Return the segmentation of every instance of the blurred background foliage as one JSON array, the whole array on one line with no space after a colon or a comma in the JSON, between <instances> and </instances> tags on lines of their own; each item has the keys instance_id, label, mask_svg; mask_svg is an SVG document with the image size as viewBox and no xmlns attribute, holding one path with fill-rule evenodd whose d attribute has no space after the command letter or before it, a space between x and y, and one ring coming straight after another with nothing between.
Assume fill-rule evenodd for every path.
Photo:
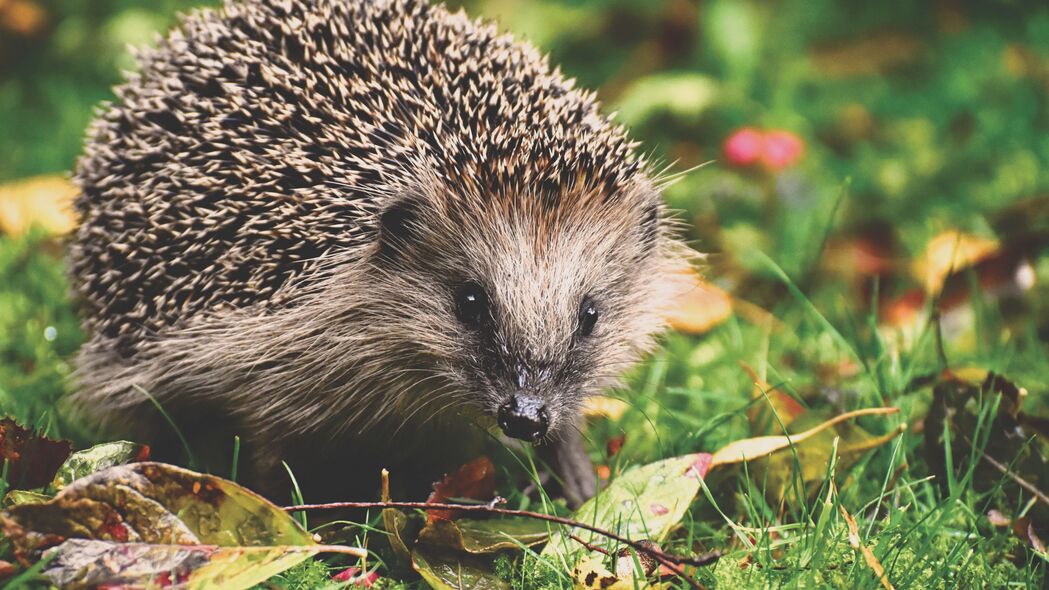
<instances>
[{"instance_id":1,"label":"blurred background foliage","mask_svg":"<svg viewBox=\"0 0 1049 590\"><path fill-rule=\"evenodd\" d=\"M822 267L877 276L882 302L913 288L922 279L899 280L899 262L919 257L931 238L946 230L958 230L995 240L1047 230L1046 214L1027 214L1024 203L1045 195L1049 182L1049 10L1043 2L1014 0L909 2L902 0L879 2L812 0L464 0L467 11L497 19L502 27L533 41L582 86L596 88L609 111L613 111L655 159L684 174L667 191L667 199L687 223L693 246L710 255L708 273L719 285L769 308L783 295L783 287L758 280L770 273L756 252L767 253L808 292ZM216 2L189 0L0 0L0 182L68 171L76 159L88 120L135 61L127 47L145 45L176 22L176 13ZM725 144L739 129L785 130L801 147L788 166L734 165ZM3 311L6 354L24 360L25 347L45 346L36 324L63 324L57 354L64 357L75 340L71 320L53 309L27 329L23 314ZM849 294L869 300L872 280L857 281ZM1049 274L1049 263L1035 256L1033 270L1040 278ZM866 269L861 261L884 262L886 268ZM1039 315L1034 323L1046 334L1049 321ZM57 383L48 376L46 390Z\"/></svg>"},{"instance_id":2,"label":"blurred background foliage","mask_svg":"<svg viewBox=\"0 0 1049 590\"><path fill-rule=\"evenodd\" d=\"M582 86L596 89L604 104L676 181L665 192L693 246L708 255L703 271L714 295L692 304L701 318L667 339L666 348L631 379L631 408L624 416L592 428L595 448L626 433L629 442L611 465L716 447L755 431L740 406L753 392L755 379L739 363L753 365L757 375L824 414L864 405L897 404L910 424L920 428L934 395L912 379L944 369L946 359L1006 374L1030 391L1025 408L1045 415L1049 401L1049 120L1049 4L1034 0L829 1L823 0L454 0L450 3L498 20L501 27L529 39ZM193 0L0 0L0 184L71 170L91 115L134 62L126 46L142 46L176 22L175 13L210 3ZM4 206L32 208L34 183L0 186L0 331L0 411L69 436L78 426L52 423L80 337L59 260L62 247L41 228L27 233L4 226ZM913 583L942 579L954 565L922 565L947 554L960 532L928 531L907 520L880 538L901 547L897 565ZM854 472L859 484L844 489L864 502L878 493L894 465L886 449L863 462L877 468ZM732 538L717 516L695 514L694 532L717 549ZM910 467L923 464L921 430L914 430L902 450ZM1036 577L982 569L990 586ZM942 509L932 491L918 505L917 513ZM942 340L930 336L928 319L936 309ZM921 482L928 471L919 466L911 481ZM743 570L730 568L718 574L731 578Z\"/></svg>"}]
</instances>

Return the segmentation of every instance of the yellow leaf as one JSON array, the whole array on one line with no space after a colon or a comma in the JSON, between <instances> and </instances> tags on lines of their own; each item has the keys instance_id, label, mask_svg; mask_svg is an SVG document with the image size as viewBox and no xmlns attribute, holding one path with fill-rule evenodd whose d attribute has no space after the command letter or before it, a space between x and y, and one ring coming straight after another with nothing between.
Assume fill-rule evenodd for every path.
<instances>
[{"instance_id":1,"label":"yellow leaf","mask_svg":"<svg viewBox=\"0 0 1049 590\"><path fill-rule=\"evenodd\" d=\"M604 566L602 558L597 557L587 557L580 561L573 570L574 586L575 590L631 590L655 588L663 588L660 584L653 585L643 577L636 578L632 576L619 577Z\"/></svg>"},{"instance_id":2,"label":"yellow leaf","mask_svg":"<svg viewBox=\"0 0 1049 590\"><path fill-rule=\"evenodd\" d=\"M619 420L629 407L629 404L623 400L606 396L591 396L585 403L583 410L584 415L589 418L594 418L605 417L614 421Z\"/></svg>"},{"instance_id":3,"label":"yellow leaf","mask_svg":"<svg viewBox=\"0 0 1049 590\"><path fill-rule=\"evenodd\" d=\"M73 209L73 202L78 192L75 186L64 176L51 175L31 178L6 184L0 186L0 233L19 237L35 225L53 235L61 235L71 232L76 226L76 216Z\"/></svg>"},{"instance_id":4,"label":"yellow leaf","mask_svg":"<svg viewBox=\"0 0 1049 590\"><path fill-rule=\"evenodd\" d=\"M681 288L680 293L672 303L666 313L666 320L673 329L681 332L693 334L703 334L725 321L732 315L733 305L731 296L723 290L705 281L692 269L686 269L680 273Z\"/></svg>"},{"instance_id":5,"label":"yellow leaf","mask_svg":"<svg viewBox=\"0 0 1049 590\"><path fill-rule=\"evenodd\" d=\"M927 293L938 293L949 275L957 271L965 269L997 252L998 248L997 242L976 236L953 231L945 231L930 240L923 255L914 262L912 270L916 278L924 284Z\"/></svg>"},{"instance_id":6,"label":"yellow leaf","mask_svg":"<svg viewBox=\"0 0 1049 590\"><path fill-rule=\"evenodd\" d=\"M711 462L711 468L720 465L742 462L766 456L777 451L799 443L843 421L865 415L879 415L892 414L898 412L898 408L884 407L857 410L840 415L826 421L815 427L795 435L767 436L756 437L733 442L723 447L714 453Z\"/></svg>"}]
</instances>

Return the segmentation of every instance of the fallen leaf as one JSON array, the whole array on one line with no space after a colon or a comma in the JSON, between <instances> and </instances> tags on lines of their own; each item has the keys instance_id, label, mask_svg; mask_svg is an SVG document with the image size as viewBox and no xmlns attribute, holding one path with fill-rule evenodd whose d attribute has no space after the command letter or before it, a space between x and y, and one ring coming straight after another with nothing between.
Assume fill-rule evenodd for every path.
<instances>
[{"instance_id":1,"label":"fallen leaf","mask_svg":"<svg viewBox=\"0 0 1049 590\"><path fill-rule=\"evenodd\" d=\"M606 418L615 421L619 420L629 407L629 403L623 400L606 396L591 396L584 402L583 413L586 418Z\"/></svg>"},{"instance_id":2,"label":"fallen leaf","mask_svg":"<svg viewBox=\"0 0 1049 590\"><path fill-rule=\"evenodd\" d=\"M149 446L125 441L110 442L101 444L71 454L64 462L58 470L50 486L54 492L60 491L71 482L99 471L118 465L149 460L150 452Z\"/></svg>"},{"instance_id":3,"label":"fallen leaf","mask_svg":"<svg viewBox=\"0 0 1049 590\"><path fill-rule=\"evenodd\" d=\"M57 587L71 589L130 587L179 587L224 590L249 588L318 553L327 552L359 554L347 547L318 545L300 546L260 546L164 545L80 539L69 539L44 554L51 558L43 572Z\"/></svg>"},{"instance_id":4,"label":"fallen leaf","mask_svg":"<svg viewBox=\"0 0 1049 590\"><path fill-rule=\"evenodd\" d=\"M618 578L625 579L646 578L656 570L660 563L648 553L636 551L630 548L622 548L616 556L615 573ZM637 543L643 546L656 551L663 551L657 543L643 540ZM637 571L639 565L642 571Z\"/></svg>"},{"instance_id":5,"label":"fallen leaf","mask_svg":"<svg viewBox=\"0 0 1049 590\"><path fill-rule=\"evenodd\" d=\"M510 586L496 575L489 562L474 556L452 554L418 546L412 553L413 566L419 575L435 590L509 590Z\"/></svg>"},{"instance_id":6,"label":"fallen leaf","mask_svg":"<svg viewBox=\"0 0 1049 590\"><path fill-rule=\"evenodd\" d=\"M453 499L489 500L495 496L495 468L491 461L488 457L480 457L460 467L456 472L444 477L441 481L434 484L433 490L426 503L445 503ZM439 519L454 520L461 515L461 511L447 510L428 510L428 523Z\"/></svg>"},{"instance_id":7,"label":"fallen leaf","mask_svg":"<svg viewBox=\"0 0 1049 590\"><path fill-rule=\"evenodd\" d=\"M697 335L706 333L731 317L733 311L732 298L727 292L702 280L698 273L690 268L679 273L677 280L681 286L678 294L665 312L665 318L670 326L677 331Z\"/></svg>"},{"instance_id":8,"label":"fallen leaf","mask_svg":"<svg viewBox=\"0 0 1049 590\"><path fill-rule=\"evenodd\" d=\"M637 576L629 575L621 577L612 572L605 566L601 557L595 556L590 556L582 559L572 570L572 574L576 590L635 590L635 588L646 588L651 587L643 576Z\"/></svg>"},{"instance_id":9,"label":"fallen leaf","mask_svg":"<svg viewBox=\"0 0 1049 590\"><path fill-rule=\"evenodd\" d=\"M1036 429L1028 430L1030 423L1038 424L1039 420L1026 415L1021 408L1026 391L1001 375L980 369L945 371L932 386L933 400L925 419L924 448L926 461L942 489L948 491L954 475L973 468L972 485L979 493L1001 487L1003 497L1016 502L1012 509L1018 510L1026 498L1035 497L1042 501L1033 504L1027 514L1039 529L1049 530L1049 440ZM950 444L950 463L947 454L948 440Z\"/></svg>"},{"instance_id":10,"label":"fallen leaf","mask_svg":"<svg viewBox=\"0 0 1049 590\"><path fill-rule=\"evenodd\" d=\"M159 463L140 463L112 467L71 483L47 503L18 505L0 514L4 535L13 542L16 557L27 565L46 556L52 557L42 572L62 587L84 587L108 584L147 585L165 568L187 573L186 584L191 587L248 588L319 553L333 551L363 557L364 552L358 548L322 546L285 511L232 482Z\"/></svg>"},{"instance_id":11,"label":"fallen leaf","mask_svg":"<svg viewBox=\"0 0 1049 590\"><path fill-rule=\"evenodd\" d=\"M67 441L56 441L37 435L7 417L0 421L0 460L8 461L8 473L7 480L10 487L21 489L29 489L42 488L48 484L56 472L72 451L72 445Z\"/></svg>"},{"instance_id":12,"label":"fallen leaf","mask_svg":"<svg viewBox=\"0 0 1049 590\"><path fill-rule=\"evenodd\" d=\"M625 471L597 495L579 508L573 516L575 520L612 531L627 538L646 538L658 543L679 523L700 490L702 477L710 465L703 454L694 454L655 462L647 465L633 467ZM570 537L576 535L582 538L593 537L591 533L581 529L568 531L562 527L552 537L541 553L541 557L561 559L567 566L578 562L591 551ZM594 543L614 543L605 539L587 539Z\"/></svg>"},{"instance_id":13,"label":"fallen leaf","mask_svg":"<svg viewBox=\"0 0 1049 590\"><path fill-rule=\"evenodd\" d=\"M3 506L6 508L26 504L36 504L45 503L51 500L51 496L37 492L21 490L12 490L3 498Z\"/></svg>"},{"instance_id":14,"label":"fallen leaf","mask_svg":"<svg viewBox=\"0 0 1049 590\"><path fill-rule=\"evenodd\" d=\"M65 176L41 176L0 185L0 233L19 236L28 231L30 227L37 226L52 235L64 235L72 231L76 226L76 218L73 208L73 201L79 191Z\"/></svg>"},{"instance_id":15,"label":"fallen leaf","mask_svg":"<svg viewBox=\"0 0 1049 590\"><path fill-rule=\"evenodd\" d=\"M550 536L549 526L543 521L530 518L503 518L484 520L438 520L428 523L419 533L417 542L449 550L462 551L473 554L492 554L505 550L512 550L536 545L545 542Z\"/></svg>"},{"instance_id":16,"label":"fallen leaf","mask_svg":"<svg viewBox=\"0 0 1049 590\"><path fill-rule=\"evenodd\" d=\"M926 292L932 294L939 293L947 277L959 270L967 268L996 253L998 249L998 242L976 236L955 231L947 231L937 235L929 241L923 254L915 260L912 266L912 273L924 286Z\"/></svg>"},{"instance_id":17,"label":"fallen leaf","mask_svg":"<svg viewBox=\"0 0 1049 590\"><path fill-rule=\"evenodd\" d=\"M733 463L743 462L769 455L779 450L788 448L792 445L797 445L809 438L841 422L864 415L882 415L898 413L898 408L885 407L862 409L853 411L842 414L824 422L815 427L794 435L768 436L761 436L733 442L723 447L714 453L712 459L712 467Z\"/></svg>"},{"instance_id":18,"label":"fallen leaf","mask_svg":"<svg viewBox=\"0 0 1049 590\"><path fill-rule=\"evenodd\" d=\"M384 529L387 534L387 539L392 551L399 562L406 567L411 563L411 555L407 538L408 534L409 519L403 511L392 508L384 508L381 513ZM383 469L381 473L381 501L386 502L391 502L390 487L390 475L388 470Z\"/></svg>"},{"instance_id":19,"label":"fallen leaf","mask_svg":"<svg viewBox=\"0 0 1049 590\"><path fill-rule=\"evenodd\" d=\"M748 420L750 424L752 434L765 433L775 430L780 430L789 425L806 411L805 407L787 392L774 387L762 380L754 369L744 364L743 368L755 383L751 398L756 401L747 410Z\"/></svg>"}]
</instances>

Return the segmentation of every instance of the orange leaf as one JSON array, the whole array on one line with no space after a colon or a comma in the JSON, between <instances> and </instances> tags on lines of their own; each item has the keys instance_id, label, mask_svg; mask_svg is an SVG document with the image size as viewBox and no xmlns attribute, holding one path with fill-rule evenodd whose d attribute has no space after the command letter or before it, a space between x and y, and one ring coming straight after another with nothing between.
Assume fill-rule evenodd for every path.
<instances>
[{"instance_id":1,"label":"orange leaf","mask_svg":"<svg viewBox=\"0 0 1049 590\"><path fill-rule=\"evenodd\" d=\"M672 328L681 332L693 334L704 334L729 318L733 310L732 298L727 292L705 281L691 268L680 273L681 291L667 310L666 320Z\"/></svg>"},{"instance_id":2,"label":"orange leaf","mask_svg":"<svg viewBox=\"0 0 1049 590\"><path fill-rule=\"evenodd\" d=\"M939 292L948 276L957 271L967 268L998 252L998 245L995 241L955 231L945 231L930 240L923 255L913 263L912 272L924 285L927 293L935 293Z\"/></svg>"},{"instance_id":3,"label":"orange leaf","mask_svg":"<svg viewBox=\"0 0 1049 590\"><path fill-rule=\"evenodd\" d=\"M47 22L47 13L38 3L28 0L0 0L0 29L25 36L31 36L41 32Z\"/></svg>"},{"instance_id":4,"label":"orange leaf","mask_svg":"<svg viewBox=\"0 0 1049 590\"><path fill-rule=\"evenodd\" d=\"M466 498L478 500L488 500L495 496L495 467L488 457L482 456L462 466L455 472L444 477L441 481L434 484L434 490L428 498L426 503L443 503L454 498ZM459 512L447 510L429 510L428 515L428 522L433 522L437 520L453 520L459 517Z\"/></svg>"},{"instance_id":5,"label":"orange leaf","mask_svg":"<svg viewBox=\"0 0 1049 590\"><path fill-rule=\"evenodd\" d=\"M66 177L56 176L42 176L0 185L0 233L16 236L24 234L30 227L37 226L54 235L66 234L76 228L76 218L72 205L77 192L76 188Z\"/></svg>"}]
</instances>

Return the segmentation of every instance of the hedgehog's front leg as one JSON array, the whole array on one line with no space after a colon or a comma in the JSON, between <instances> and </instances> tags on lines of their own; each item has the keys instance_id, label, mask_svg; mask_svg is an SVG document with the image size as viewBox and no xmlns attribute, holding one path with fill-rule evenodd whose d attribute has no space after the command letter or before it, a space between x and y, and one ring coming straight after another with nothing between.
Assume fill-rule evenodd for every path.
<instances>
[{"instance_id":1,"label":"hedgehog's front leg","mask_svg":"<svg viewBox=\"0 0 1049 590\"><path fill-rule=\"evenodd\" d=\"M583 439L579 428L567 428L565 433L555 440L537 447L541 457L552 469L561 487L561 492L570 508L576 508L596 494L596 479L593 466L585 448Z\"/></svg>"}]
</instances>

